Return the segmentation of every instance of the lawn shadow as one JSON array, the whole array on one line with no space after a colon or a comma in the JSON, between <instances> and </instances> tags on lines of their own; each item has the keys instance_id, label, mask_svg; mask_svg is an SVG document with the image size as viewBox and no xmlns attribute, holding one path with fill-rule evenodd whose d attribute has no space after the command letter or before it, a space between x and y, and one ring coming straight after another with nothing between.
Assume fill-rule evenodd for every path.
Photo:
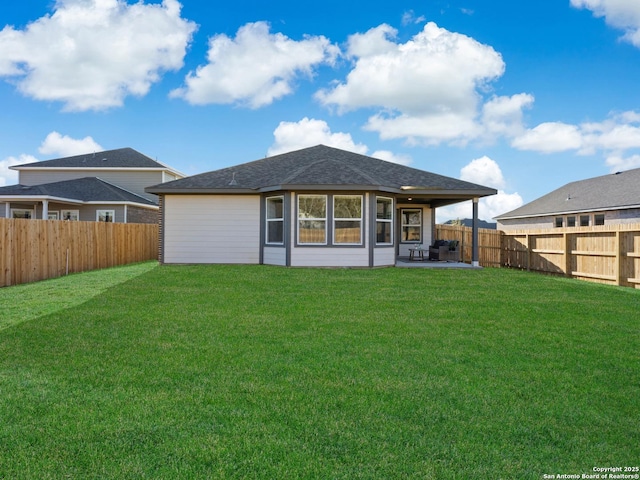
<instances>
[{"instance_id":1,"label":"lawn shadow","mask_svg":"<svg viewBox=\"0 0 640 480\"><path fill-rule=\"evenodd\" d=\"M156 260L129 265L73 274L63 277L32 283L0 288L0 331L15 325L80 305L94 298L107 290L146 273L159 266Z\"/></svg>"}]
</instances>

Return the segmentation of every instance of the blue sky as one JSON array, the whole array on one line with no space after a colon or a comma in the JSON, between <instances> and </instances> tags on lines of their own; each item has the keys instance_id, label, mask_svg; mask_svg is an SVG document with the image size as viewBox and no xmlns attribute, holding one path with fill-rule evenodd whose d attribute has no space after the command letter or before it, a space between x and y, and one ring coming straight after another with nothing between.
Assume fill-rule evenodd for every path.
<instances>
[{"instance_id":1,"label":"blue sky","mask_svg":"<svg viewBox=\"0 0 640 480\"><path fill-rule=\"evenodd\" d=\"M240 0L234 2L89 0L33 0L0 3L0 186L17 183L17 173L7 168L15 164L129 146L188 175L212 170L319 143L323 143L496 188L500 193L481 202L480 217L486 220L524 204L568 182L640 166L640 2L636 0L461 0L348 2L329 0L310 6L309 2ZM438 221L471 216L470 205L438 210Z\"/></svg>"}]
</instances>

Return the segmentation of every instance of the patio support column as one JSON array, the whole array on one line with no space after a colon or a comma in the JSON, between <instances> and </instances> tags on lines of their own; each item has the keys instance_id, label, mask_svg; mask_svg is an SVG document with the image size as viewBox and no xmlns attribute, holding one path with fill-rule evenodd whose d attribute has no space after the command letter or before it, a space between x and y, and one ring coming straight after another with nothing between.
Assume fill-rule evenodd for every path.
<instances>
[{"instance_id":1,"label":"patio support column","mask_svg":"<svg viewBox=\"0 0 640 480\"><path fill-rule=\"evenodd\" d=\"M42 202L43 206L42 213L42 218L43 220L47 220L48 218L48 200L43 200Z\"/></svg>"},{"instance_id":2,"label":"patio support column","mask_svg":"<svg viewBox=\"0 0 640 480\"><path fill-rule=\"evenodd\" d=\"M472 235L472 266L477 267L479 266L479 248L478 243L479 239L478 230L478 206L479 198L474 196L473 201L473 212Z\"/></svg>"},{"instance_id":3,"label":"patio support column","mask_svg":"<svg viewBox=\"0 0 640 480\"><path fill-rule=\"evenodd\" d=\"M5 204L5 218L11 218L11 211L10 206L11 202L9 201L8 200Z\"/></svg>"}]
</instances>

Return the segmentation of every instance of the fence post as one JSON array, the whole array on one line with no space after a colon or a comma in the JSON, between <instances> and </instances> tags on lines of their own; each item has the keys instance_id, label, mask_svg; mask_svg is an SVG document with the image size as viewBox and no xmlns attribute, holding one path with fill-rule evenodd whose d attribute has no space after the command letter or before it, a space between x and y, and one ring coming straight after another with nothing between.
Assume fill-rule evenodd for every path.
<instances>
[{"instance_id":1,"label":"fence post","mask_svg":"<svg viewBox=\"0 0 640 480\"><path fill-rule=\"evenodd\" d=\"M616 285L622 286L624 281L623 276L623 246L623 236L620 230L616 230L616 258L615 256Z\"/></svg>"},{"instance_id":2,"label":"fence post","mask_svg":"<svg viewBox=\"0 0 640 480\"><path fill-rule=\"evenodd\" d=\"M572 257L571 248L571 234L565 231L563 235L564 237L564 256L563 260L565 276L570 277L571 275L571 261Z\"/></svg>"}]
</instances>

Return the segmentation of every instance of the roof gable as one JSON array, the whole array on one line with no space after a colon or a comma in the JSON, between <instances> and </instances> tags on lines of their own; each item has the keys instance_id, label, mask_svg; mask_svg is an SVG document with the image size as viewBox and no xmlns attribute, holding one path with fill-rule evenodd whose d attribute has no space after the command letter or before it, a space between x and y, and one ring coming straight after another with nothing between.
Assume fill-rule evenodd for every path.
<instances>
[{"instance_id":1,"label":"roof gable","mask_svg":"<svg viewBox=\"0 0 640 480\"><path fill-rule=\"evenodd\" d=\"M412 168L367 156L322 145L311 147L173 181L147 188L146 191L153 193L180 193L192 191L205 192L257 192L272 189L285 189L293 186L324 189L348 186L403 190L407 189L472 191L477 197L497 193L494 189Z\"/></svg>"},{"instance_id":2,"label":"roof gable","mask_svg":"<svg viewBox=\"0 0 640 480\"><path fill-rule=\"evenodd\" d=\"M503 219L595 211L626 208L632 208L640 206L640 168L569 183L545 195L514 210L495 217L497 219Z\"/></svg>"}]
</instances>

